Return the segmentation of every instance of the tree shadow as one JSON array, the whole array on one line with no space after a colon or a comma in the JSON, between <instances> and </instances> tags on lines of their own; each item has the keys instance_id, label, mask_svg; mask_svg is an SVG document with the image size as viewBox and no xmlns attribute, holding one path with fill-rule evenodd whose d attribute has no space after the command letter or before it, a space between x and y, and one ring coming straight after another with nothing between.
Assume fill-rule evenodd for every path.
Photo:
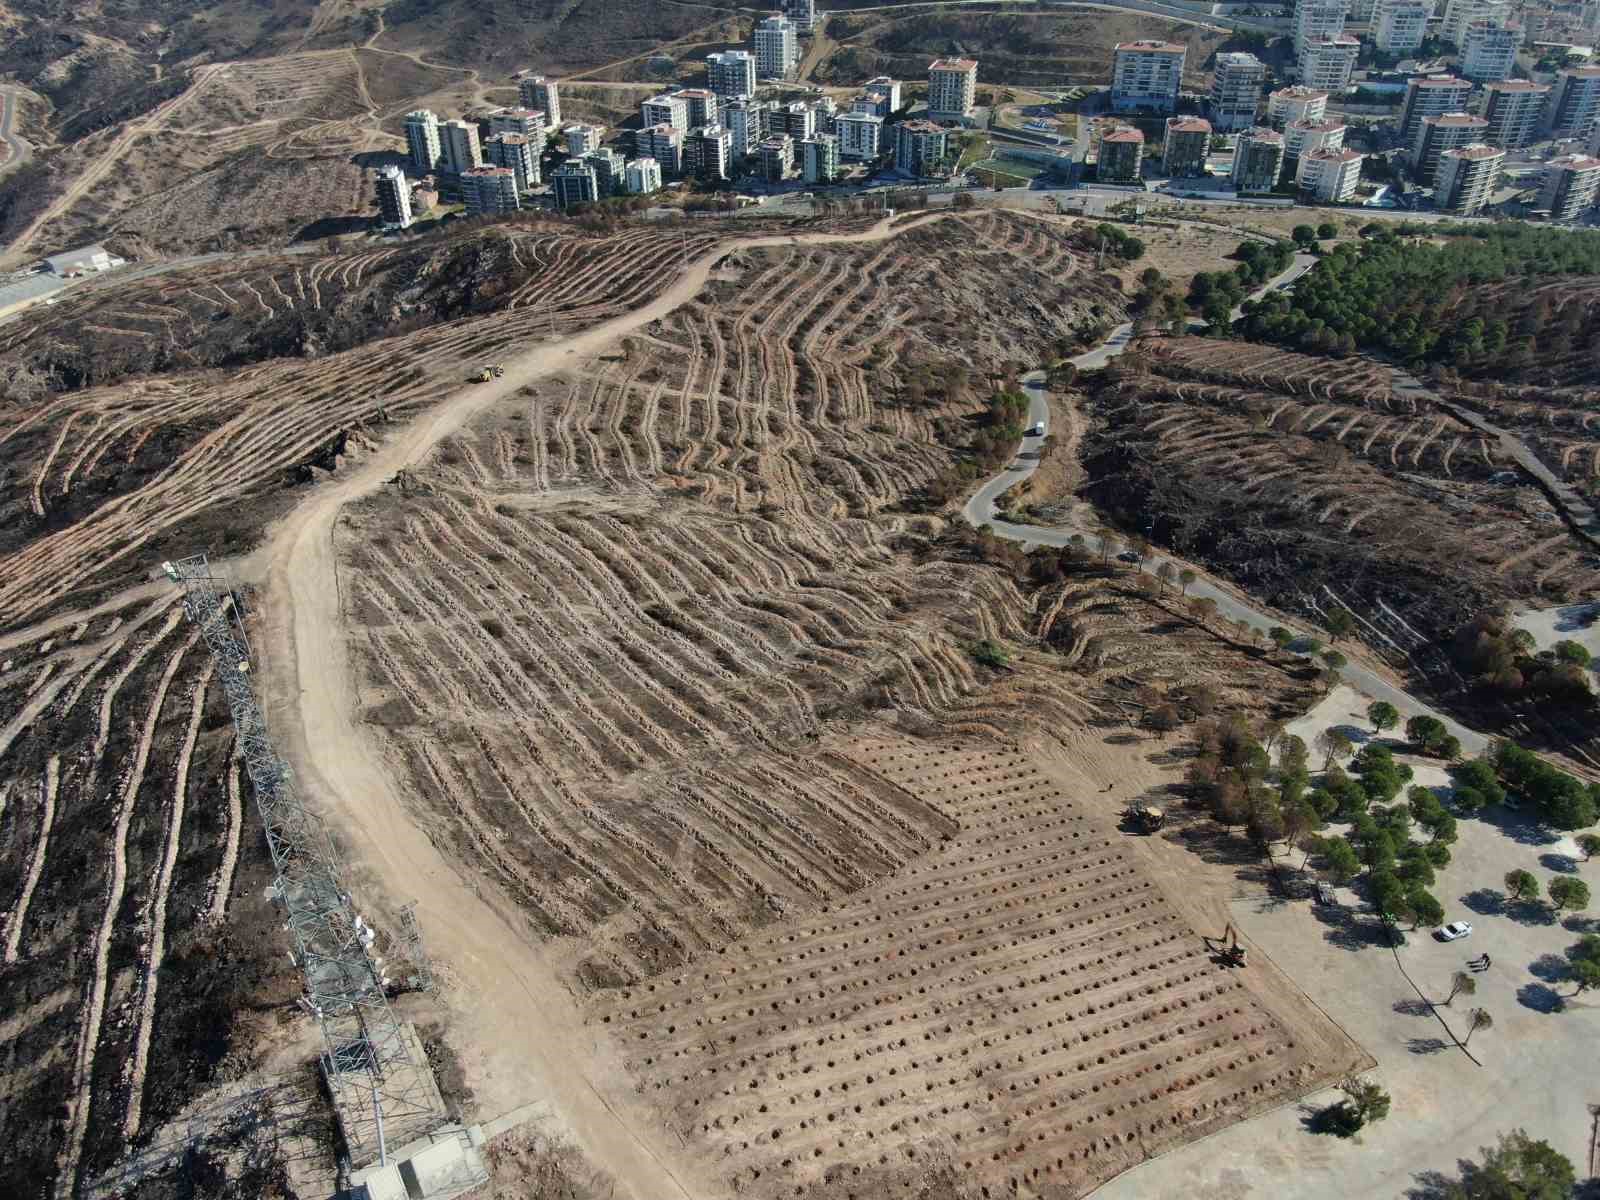
<instances>
[{"instance_id":1,"label":"tree shadow","mask_svg":"<svg viewBox=\"0 0 1600 1200\"><path fill-rule=\"evenodd\" d=\"M1433 1010L1431 1005L1418 998L1406 998L1395 1002L1392 1006L1393 1011L1402 1015L1425 1017L1431 1015Z\"/></svg>"},{"instance_id":2,"label":"tree shadow","mask_svg":"<svg viewBox=\"0 0 1600 1200\"><path fill-rule=\"evenodd\" d=\"M396 151L364 151L353 154L349 160L352 164L369 169L378 169L390 165L406 167L412 162L409 155Z\"/></svg>"},{"instance_id":3,"label":"tree shadow","mask_svg":"<svg viewBox=\"0 0 1600 1200\"><path fill-rule=\"evenodd\" d=\"M1417 1055L1430 1055L1449 1049L1450 1043L1439 1037L1414 1037L1407 1040L1407 1048L1410 1053Z\"/></svg>"},{"instance_id":4,"label":"tree shadow","mask_svg":"<svg viewBox=\"0 0 1600 1200\"><path fill-rule=\"evenodd\" d=\"M1519 988L1517 994L1518 1002L1525 1007L1542 1014L1551 1014L1559 1012L1565 1007L1564 998L1544 983L1528 983Z\"/></svg>"},{"instance_id":5,"label":"tree shadow","mask_svg":"<svg viewBox=\"0 0 1600 1200\"><path fill-rule=\"evenodd\" d=\"M1449 1200L1460 1193L1456 1190L1459 1185L1457 1180L1441 1172L1430 1170L1416 1173L1413 1177L1415 1182L1404 1194L1404 1200ZM1457 1165L1464 1173L1471 1167L1467 1160L1461 1160Z\"/></svg>"},{"instance_id":6,"label":"tree shadow","mask_svg":"<svg viewBox=\"0 0 1600 1200\"><path fill-rule=\"evenodd\" d=\"M1497 829L1504 835L1521 844L1533 846L1551 846L1561 839L1523 809L1512 809L1503 804L1480 810L1478 815L1481 820Z\"/></svg>"},{"instance_id":7,"label":"tree shadow","mask_svg":"<svg viewBox=\"0 0 1600 1200\"><path fill-rule=\"evenodd\" d=\"M1534 960L1529 966L1529 972L1537 979L1549 983L1558 983L1566 980L1569 976L1569 963L1563 956L1547 953Z\"/></svg>"},{"instance_id":8,"label":"tree shadow","mask_svg":"<svg viewBox=\"0 0 1600 1200\"><path fill-rule=\"evenodd\" d=\"M1556 924L1557 914L1549 905L1536 901L1517 901L1506 905L1504 911L1507 916L1520 924L1529 925L1550 926Z\"/></svg>"},{"instance_id":9,"label":"tree shadow","mask_svg":"<svg viewBox=\"0 0 1600 1200\"><path fill-rule=\"evenodd\" d=\"M1124 745L1137 744L1147 739L1135 733L1121 733L1111 735L1103 739L1107 745Z\"/></svg>"},{"instance_id":10,"label":"tree shadow","mask_svg":"<svg viewBox=\"0 0 1600 1200\"><path fill-rule=\"evenodd\" d=\"M1579 870L1578 861L1567 855L1554 852L1547 852L1540 855L1539 861L1546 869L1563 874L1573 874Z\"/></svg>"},{"instance_id":11,"label":"tree shadow","mask_svg":"<svg viewBox=\"0 0 1600 1200\"><path fill-rule=\"evenodd\" d=\"M291 240L295 242L312 241L329 237L368 231L374 227L375 219L372 215L341 217L324 217L310 223L298 231Z\"/></svg>"},{"instance_id":12,"label":"tree shadow","mask_svg":"<svg viewBox=\"0 0 1600 1200\"><path fill-rule=\"evenodd\" d=\"M1350 741L1358 749L1374 739L1374 732L1363 727L1350 724L1340 724L1329 727L1332 731L1342 735Z\"/></svg>"},{"instance_id":13,"label":"tree shadow","mask_svg":"<svg viewBox=\"0 0 1600 1200\"><path fill-rule=\"evenodd\" d=\"M1506 910L1505 896L1500 892L1489 888L1479 888L1460 897L1460 901L1472 912L1480 916L1503 915Z\"/></svg>"},{"instance_id":14,"label":"tree shadow","mask_svg":"<svg viewBox=\"0 0 1600 1200\"><path fill-rule=\"evenodd\" d=\"M1561 924L1563 928L1570 932L1581 934L1595 931L1600 924L1596 918L1579 913L1569 913L1562 919Z\"/></svg>"},{"instance_id":15,"label":"tree shadow","mask_svg":"<svg viewBox=\"0 0 1600 1200\"><path fill-rule=\"evenodd\" d=\"M1324 928L1324 938L1331 945L1337 948L1354 951L1391 945L1389 930L1378 920L1365 918L1355 910L1317 905L1312 907L1312 915Z\"/></svg>"}]
</instances>

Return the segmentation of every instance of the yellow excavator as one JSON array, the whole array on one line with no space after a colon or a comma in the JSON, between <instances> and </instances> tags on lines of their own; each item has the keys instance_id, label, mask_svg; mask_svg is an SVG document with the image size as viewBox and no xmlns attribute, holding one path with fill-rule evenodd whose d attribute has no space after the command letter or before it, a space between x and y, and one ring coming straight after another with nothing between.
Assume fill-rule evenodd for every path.
<instances>
[{"instance_id":1,"label":"yellow excavator","mask_svg":"<svg viewBox=\"0 0 1600 1200\"><path fill-rule=\"evenodd\" d=\"M482 368L472 377L471 381L477 383L487 382L493 379L503 377L505 368L500 364L492 364Z\"/></svg>"}]
</instances>

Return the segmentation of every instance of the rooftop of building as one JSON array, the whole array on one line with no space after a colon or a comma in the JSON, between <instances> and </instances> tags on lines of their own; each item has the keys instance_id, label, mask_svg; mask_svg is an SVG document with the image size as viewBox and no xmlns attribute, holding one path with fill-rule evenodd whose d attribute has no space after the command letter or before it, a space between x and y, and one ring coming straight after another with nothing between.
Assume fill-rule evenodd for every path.
<instances>
[{"instance_id":1,"label":"rooftop of building","mask_svg":"<svg viewBox=\"0 0 1600 1200\"><path fill-rule=\"evenodd\" d=\"M1600 158L1579 154L1570 154L1553 159L1546 165L1551 169L1576 172L1583 172L1600 170Z\"/></svg>"},{"instance_id":2,"label":"rooftop of building","mask_svg":"<svg viewBox=\"0 0 1600 1200\"><path fill-rule=\"evenodd\" d=\"M1256 143L1264 144L1283 143L1283 135L1277 131L1264 127L1256 127L1239 136Z\"/></svg>"},{"instance_id":3,"label":"rooftop of building","mask_svg":"<svg viewBox=\"0 0 1600 1200\"><path fill-rule=\"evenodd\" d=\"M1306 155L1308 159L1320 162L1339 162L1346 163L1362 159L1362 153L1350 148L1343 148L1337 149L1325 148L1313 151Z\"/></svg>"},{"instance_id":4,"label":"rooftop of building","mask_svg":"<svg viewBox=\"0 0 1600 1200\"><path fill-rule=\"evenodd\" d=\"M542 118L545 114L538 110L521 107L505 107L495 111L491 116L509 117L519 119Z\"/></svg>"},{"instance_id":5,"label":"rooftop of building","mask_svg":"<svg viewBox=\"0 0 1600 1200\"><path fill-rule=\"evenodd\" d=\"M1310 100L1318 98L1327 99L1331 95L1327 90L1313 88L1298 84L1278 89L1270 93L1270 98L1297 100Z\"/></svg>"},{"instance_id":6,"label":"rooftop of building","mask_svg":"<svg viewBox=\"0 0 1600 1200\"><path fill-rule=\"evenodd\" d=\"M1301 132L1312 133L1327 133L1346 128L1346 122L1333 118L1326 118L1319 120L1300 119L1288 123L1288 128Z\"/></svg>"},{"instance_id":7,"label":"rooftop of building","mask_svg":"<svg viewBox=\"0 0 1600 1200\"><path fill-rule=\"evenodd\" d=\"M555 168L553 175L570 174L585 174L590 173L595 169L587 160L587 156L583 159L571 159ZM498 170L506 170L503 168L494 168Z\"/></svg>"},{"instance_id":8,"label":"rooftop of building","mask_svg":"<svg viewBox=\"0 0 1600 1200\"><path fill-rule=\"evenodd\" d=\"M886 86L895 84L896 81L891 77L883 76L879 76L868 80L862 87L869 89L880 84Z\"/></svg>"},{"instance_id":9,"label":"rooftop of building","mask_svg":"<svg viewBox=\"0 0 1600 1200\"><path fill-rule=\"evenodd\" d=\"M836 120L841 121L883 123L883 117L873 113L857 111L839 114Z\"/></svg>"},{"instance_id":10,"label":"rooftop of building","mask_svg":"<svg viewBox=\"0 0 1600 1200\"><path fill-rule=\"evenodd\" d=\"M1102 140L1105 143L1142 144L1145 139L1141 130L1129 128L1122 128L1106 134Z\"/></svg>"},{"instance_id":11,"label":"rooftop of building","mask_svg":"<svg viewBox=\"0 0 1600 1200\"><path fill-rule=\"evenodd\" d=\"M1503 158L1505 153L1502 149L1482 143L1476 143L1471 145L1451 149L1444 152L1445 157L1473 160L1484 160L1498 157Z\"/></svg>"},{"instance_id":12,"label":"rooftop of building","mask_svg":"<svg viewBox=\"0 0 1600 1200\"><path fill-rule=\"evenodd\" d=\"M1204 118L1192 117L1175 117L1167 119L1166 128L1168 132L1208 134L1212 131L1211 123Z\"/></svg>"},{"instance_id":13,"label":"rooftop of building","mask_svg":"<svg viewBox=\"0 0 1600 1200\"><path fill-rule=\"evenodd\" d=\"M1530 80L1512 79L1490 82L1485 85L1487 91L1502 92L1531 93L1545 93L1551 90L1549 85L1536 83Z\"/></svg>"},{"instance_id":14,"label":"rooftop of building","mask_svg":"<svg viewBox=\"0 0 1600 1200\"><path fill-rule=\"evenodd\" d=\"M938 59L931 63L929 69L930 71L943 70L959 71L963 72L975 70L978 66L978 60L961 58L953 59Z\"/></svg>"},{"instance_id":15,"label":"rooftop of building","mask_svg":"<svg viewBox=\"0 0 1600 1200\"><path fill-rule=\"evenodd\" d=\"M680 89L673 94L681 98L710 99L715 99L717 94L707 89L693 88L689 89Z\"/></svg>"},{"instance_id":16,"label":"rooftop of building","mask_svg":"<svg viewBox=\"0 0 1600 1200\"><path fill-rule=\"evenodd\" d=\"M1600 78L1600 65L1588 65L1561 69L1558 75L1581 79L1593 79Z\"/></svg>"},{"instance_id":17,"label":"rooftop of building","mask_svg":"<svg viewBox=\"0 0 1600 1200\"><path fill-rule=\"evenodd\" d=\"M1463 88L1470 89L1472 85L1469 81L1450 75L1430 75L1425 77L1416 77L1408 81L1408 86L1420 89L1425 88Z\"/></svg>"},{"instance_id":18,"label":"rooftop of building","mask_svg":"<svg viewBox=\"0 0 1600 1200\"><path fill-rule=\"evenodd\" d=\"M1155 53L1167 53L1186 54L1187 49L1185 45L1149 39L1123 42L1116 45L1116 51L1131 51Z\"/></svg>"},{"instance_id":19,"label":"rooftop of building","mask_svg":"<svg viewBox=\"0 0 1600 1200\"><path fill-rule=\"evenodd\" d=\"M903 122L899 127L907 132L922 133L945 133L944 128L935 122L923 119L916 119Z\"/></svg>"},{"instance_id":20,"label":"rooftop of building","mask_svg":"<svg viewBox=\"0 0 1600 1200\"><path fill-rule=\"evenodd\" d=\"M1453 112L1428 116L1423 118L1424 124L1445 128L1458 128L1487 127L1488 122L1483 118L1462 112Z\"/></svg>"},{"instance_id":21,"label":"rooftop of building","mask_svg":"<svg viewBox=\"0 0 1600 1200\"><path fill-rule=\"evenodd\" d=\"M462 173L463 176L477 178L487 178L503 176L514 176L515 172L512 168L488 164L468 169Z\"/></svg>"},{"instance_id":22,"label":"rooftop of building","mask_svg":"<svg viewBox=\"0 0 1600 1200\"><path fill-rule=\"evenodd\" d=\"M1253 54L1244 51L1223 52L1216 56L1216 62L1218 66L1229 65L1247 66L1251 65L1262 66L1261 61Z\"/></svg>"},{"instance_id":23,"label":"rooftop of building","mask_svg":"<svg viewBox=\"0 0 1600 1200\"><path fill-rule=\"evenodd\" d=\"M1348 34L1342 33L1338 34L1319 34L1307 39L1307 47L1329 46L1348 47L1359 47L1360 42L1358 38Z\"/></svg>"}]
</instances>

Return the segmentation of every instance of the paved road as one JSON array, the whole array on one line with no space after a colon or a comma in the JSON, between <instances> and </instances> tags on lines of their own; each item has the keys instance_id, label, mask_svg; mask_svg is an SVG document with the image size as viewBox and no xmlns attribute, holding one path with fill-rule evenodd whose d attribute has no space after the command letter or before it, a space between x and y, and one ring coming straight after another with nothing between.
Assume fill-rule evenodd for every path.
<instances>
[{"instance_id":1,"label":"paved road","mask_svg":"<svg viewBox=\"0 0 1600 1200\"><path fill-rule=\"evenodd\" d=\"M1030 400L1029 427L1041 429L1037 436L1024 436L1017 459L979 488L963 509L963 516L972 526L990 526L997 535L1032 546L1066 547L1080 534L1092 550L1100 550L1101 541L1090 528L1049 528L997 520L997 496L1029 477L1038 467L1038 455L1049 432L1050 413L1044 372L1037 371L1025 376L1023 382ZM1487 737L1422 704L1375 671L1352 662L1341 671L1346 682L1368 696L1393 703L1406 716L1429 714L1443 720L1468 753L1479 753L1487 744ZM1201 574L1187 594L1215 600L1219 616L1265 631L1288 623L1282 618L1251 606L1235 592ZM1115 328L1099 346L1070 360L1081 370L1098 369L1125 351L1132 337L1132 325L1124 324ZM1309 255L1297 255L1293 264L1251 296L1255 299L1304 275L1317 261ZM1143 568L1153 572L1169 561L1177 570L1194 566L1183 560L1155 554L1146 560Z\"/></svg>"}]
</instances>

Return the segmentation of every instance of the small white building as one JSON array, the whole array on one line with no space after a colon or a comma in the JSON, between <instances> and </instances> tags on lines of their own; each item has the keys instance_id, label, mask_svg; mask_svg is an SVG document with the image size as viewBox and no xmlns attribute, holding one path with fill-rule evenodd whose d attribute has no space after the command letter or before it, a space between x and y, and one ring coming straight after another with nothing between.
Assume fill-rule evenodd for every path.
<instances>
[{"instance_id":1,"label":"small white building","mask_svg":"<svg viewBox=\"0 0 1600 1200\"><path fill-rule=\"evenodd\" d=\"M91 245L45 257L44 263L51 274L61 278L73 278L108 271L124 265L127 261L111 254L99 245Z\"/></svg>"},{"instance_id":2,"label":"small white building","mask_svg":"<svg viewBox=\"0 0 1600 1200\"><path fill-rule=\"evenodd\" d=\"M1281 125L1298 120L1321 120L1326 113L1329 96L1328 91L1298 85L1275 90L1268 97L1268 120L1274 124Z\"/></svg>"}]
</instances>

